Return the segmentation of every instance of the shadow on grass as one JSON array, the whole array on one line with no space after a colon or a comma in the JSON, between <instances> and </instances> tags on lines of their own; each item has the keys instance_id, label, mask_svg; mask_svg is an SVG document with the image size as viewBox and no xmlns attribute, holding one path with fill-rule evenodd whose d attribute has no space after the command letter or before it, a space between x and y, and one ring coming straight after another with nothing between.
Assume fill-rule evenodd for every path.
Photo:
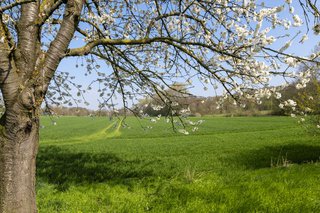
<instances>
[{"instance_id":1,"label":"shadow on grass","mask_svg":"<svg viewBox=\"0 0 320 213\"><path fill-rule=\"evenodd\" d=\"M96 183L109 181L113 183L122 184L129 184L131 178L140 178L147 177L152 175L152 171L144 169L141 161L136 160L132 161L124 160L111 153L96 154L86 153L76 153L66 149L62 149L55 146L49 146L40 149L37 159L37 177L41 180L55 185L58 190L63 191L68 189L73 184L77 184Z\"/></svg>"},{"instance_id":2,"label":"shadow on grass","mask_svg":"<svg viewBox=\"0 0 320 213\"><path fill-rule=\"evenodd\" d=\"M293 164L315 163L320 161L320 146L309 145L301 144L287 144L289 145L277 146L270 146L266 147L256 150L250 150L235 157L237 158L232 160L237 163L250 169L255 169L275 167L284 167Z\"/></svg>"}]
</instances>

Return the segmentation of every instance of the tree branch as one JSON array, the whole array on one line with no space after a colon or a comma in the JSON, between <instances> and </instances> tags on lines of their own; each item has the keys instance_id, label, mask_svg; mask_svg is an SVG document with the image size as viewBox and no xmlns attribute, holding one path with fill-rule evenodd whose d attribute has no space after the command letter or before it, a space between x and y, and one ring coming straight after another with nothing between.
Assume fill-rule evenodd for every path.
<instances>
[{"instance_id":1,"label":"tree branch","mask_svg":"<svg viewBox=\"0 0 320 213\"><path fill-rule=\"evenodd\" d=\"M40 6L40 16L37 21L37 24L40 26L44 24L47 19L51 16L53 12L63 4L64 0L50 0L48 1L44 1Z\"/></svg>"},{"instance_id":2,"label":"tree branch","mask_svg":"<svg viewBox=\"0 0 320 213\"><path fill-rule=\"evenodd\" d=\"M83 6L83 0L69 0L66 5L65 12L61 26L55 38L52 42L47 52L43 67L43 72L44 78L42 87L43 93L47 90L49 83L53 76L61 60L64 56L76 30L76 26L78 25L79 19Z\"/></svg>"},{"instance_id":3,"label":"tree branch","mask_svg":"<svg viewBox=\"0 0 320 213\"><path fill-rule=\"evenodd\" d=\"M5 11L13 8L19 5L25 4L33 2L36 2L36 0L17 0L17 1L5 6L1 7L0 8L0 13L4 12Z\"/></svg>"},{"instance_id":4,"label":"tree branch","mask_svg":"<svg viewBox=\"0 0 320 213\"><path fill-rule=\"evenodd\" d=\"M23 4L21 7L21 15L19 21L17 25L18 37L18 44L17 49L15 52L15 56L18 68L22 75L29 75L33 71L36 61L37 56L36 55L37 52L36 49L40 49L39 27L35 24L35 20L37 19L39 11L39 2L32 2L27 4Z\"/></svg>"},{"instance_id":5,"label":"tree branch","mask_svg":"<svg viewBox=\"0 0 320 213\"><path fill-rule=\"evenodd\" d=\"M189 42L183 41L169 37L157 37L153 38L146 38L131 40L133 39L108 39L110 38L97 39L88 43L84 46L79 48L69 49L66 55L67 56L81 56L85 55L90 54L90 51L97 46L102 45L136 45L149 44L157 42L169 43L173 42L178 43L184 45L191 45L204 47L209 49L214 52L224 55L236 58L241 59L240 57L234 54L229 53L222 50L217 49L211 46L204 43L196 42Z\"/></svg>"}]
</instances>

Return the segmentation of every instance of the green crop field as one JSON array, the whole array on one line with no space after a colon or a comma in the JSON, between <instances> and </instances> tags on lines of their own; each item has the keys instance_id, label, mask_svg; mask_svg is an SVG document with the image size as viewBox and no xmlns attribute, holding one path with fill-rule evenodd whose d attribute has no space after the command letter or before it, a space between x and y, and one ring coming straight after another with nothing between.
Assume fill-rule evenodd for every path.
<instances>
[{"instance_id":1,"label":"green crop field","mask_svg":"<svg viewBox=\"0 0 320 213\"><path fill-rule=\"evenodd\" d=\"M63 212L178 212L320 212L320 147L319 138L305 133L295 120L285 117L237 117L233 118L213 117L206 117L198 132L187 135L172 132L171 126L161 120L156 124L152 124L152 129L140 127L148 124L129 117L125 122L129 125L124 129L116 120L110 121L106 118L74 117L62 117L56 119L57 125L53 125L49 118L43 117L42 122L40 149L37 161L37 202L40 213Z\"/></svg>"}]
</instances>

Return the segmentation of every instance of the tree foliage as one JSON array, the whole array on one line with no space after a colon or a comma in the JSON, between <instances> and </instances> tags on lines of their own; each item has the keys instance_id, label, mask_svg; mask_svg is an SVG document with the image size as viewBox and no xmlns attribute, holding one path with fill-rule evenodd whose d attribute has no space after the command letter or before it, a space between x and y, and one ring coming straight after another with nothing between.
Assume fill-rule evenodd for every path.
<instances>
[{"instance_id":1,"label":"tree foliage","mask_svg":"<svg viewBox=\"0 0 320 213\"><path fill-rule=\"evenodd\" d=\"M39 94L47 94L47 101L51 103L79 103L70 91L72 87L77 90L79 97L92 88L97 88L101 99L101 107L113 107L121 100L123 107L129 107L131 103L145 95L152 96L155 92L160 96L165 96L163 91L179 81L191 83L202 82L205 90L222 86L224 94L233 96L238 105L246 99L258 100L271 92L274 96L276 91L256 90L269 84L269 79L278 74L287 78L295 77L290 67L296 67L299 63L312 62L315 58L306 58L285 53L292 43L305 40L308 36L299 34L288 36L284 33L279 35L279 30L301 27L304 21L293 10L292 2L286 0L275 5L262 2L237 0L229 1L224 0L208 1L158 1L143 1L139 0L129 1L28 1L8 1L1 2L3 33L1 40L11 51L16 58L24 56L25 62L16 64L19 69L29 68L33 79L29 84L38 85ZM96 73L97 79L87 88L72 83L73 76L65 72L59 73L55 71L61 59L73 56L85 56L79 64L86 67L88 74ZM312 13L318 17L317 2L309 1L299 1L306 15ZM30 25L29 34L22 35L22 27ZM36 49L37 60L31 58L32 49ZM169 105L171 100L163 100L164 104ZM285 43L281 47L275 48L280 43ZM308 16L304 23L310 23ZM119 101L113 100L116 95ZM314 19L315 23L315 28L318 20ZM48 86L50 90L46 93Z\"/></svg>"}]
</instances>

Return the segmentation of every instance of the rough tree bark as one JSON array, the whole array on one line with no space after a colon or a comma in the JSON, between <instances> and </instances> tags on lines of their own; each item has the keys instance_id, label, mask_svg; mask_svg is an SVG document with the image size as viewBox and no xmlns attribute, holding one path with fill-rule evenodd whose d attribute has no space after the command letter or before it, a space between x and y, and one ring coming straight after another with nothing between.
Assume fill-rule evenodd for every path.
<instances>
[{"instance_id":1,"label":"rough tree bark","mask_svg":"<svg viewBox=\"0 0 320 213\"><path fill-rule=\"evenodd\" d=\"M15 64L11 56L10 50L3 48L0 51L0 58L1 70L0 75L2 91L5 103L6 110L0 121L0 175L0 212L36 212L35 197L35 161L38 145L39 135L38 137L39 125L39 106L36 106L34 94L33 90L29 88L23 88L21 82L21 77L19 77Z\"/></svg>"},{"instance_id":2,"label":"rough tree bark","mask_svg":"<svg viewBox=\"0 0 320 213\"><path fill-rule=\"evenodd\" d=\"M35 166L39 137L39 114L37 113L38 109L32 107L32 97L29 92L22 91L17 97L17 100L6 112L3 118L4 124L1 130L0 147L0 172L1 176L0 183L0 212L8 213L15 212L36 212L35 195Z\"/></svg>"},{"instance_id":3,"label":"rough tree bark","mask_svg":"<svg viewBox=\"0 0 320 213\"><path fill-rule=\"evenodd\" d=\"M35 94L35 84L30 81L26 81L27 77L34 75L34 70L39 51L38 45L40 41L38 33L40 29L34 23L37 18L38 13L39 3L34 2L21 7L21 17L18 24L19 42L16 48L8 30L4 24L0 26L0 30L1 36L5 36L8 39L0 44L0 85L5 105L5 112L0 121L1 128L0 139L0 212L8 213L15 212L36 212L35 193L35 164L39 138L39 109L40 105L35 103L36 99Z\"/></svg>"},{"instance_id":4,"label":"rough tree bark","mask_svg":"<svg viewBox=\"0 0 320 213\"><path fill-rule=\"evenodd\" d=\"M0 37L6 36L6 40L0 43L0 87L3 97L5 105L5 112L0 120L0 213L32 213L37 212L36 201L35 183L36 161L39 139L39 121L41 104L50 82L60 62L66 54L67 49L74 34L83 5L83 0L66 0L65 14L59 32L49 48L47 52L42 52L40 47L41 39L40 31L42 22L40 1L32 2L21 6L21 16L17 25L18 37L18 44L15 43L0 16ZM50 4L56 1L45 1Z\"/></svg>"}]
</instances>

